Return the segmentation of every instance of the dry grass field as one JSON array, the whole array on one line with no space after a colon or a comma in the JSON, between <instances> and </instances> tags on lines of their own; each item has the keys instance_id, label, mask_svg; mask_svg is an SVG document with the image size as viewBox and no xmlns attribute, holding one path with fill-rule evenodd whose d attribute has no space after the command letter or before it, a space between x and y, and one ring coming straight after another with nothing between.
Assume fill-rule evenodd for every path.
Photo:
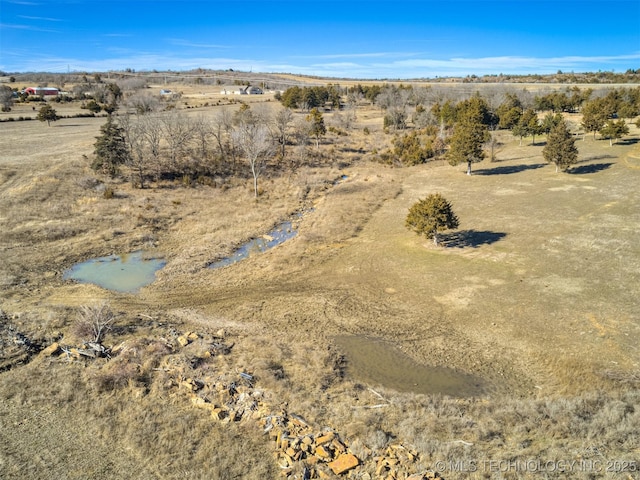
<instances>
[{"instance_id":1,"label":"dry grass field","mask_svg":"<svg viewBox=\"0 0 640 480\"><path fill-rule=\"evenodd\" d=\"M545 137L522 142L503 131L497 161L475 164L473 176L442 162L395 169L370 160L370 152L386 145L380 111L358 111L359 123L347 137L326 136L323 163L261 178L264 194L255 202L250 178L228 180L222 188L201 185L191 188L166 182L140 191L126 181L98 177L88 166L103 118L67 118L48 126L40 122L0 122L0 478L253 478L282 478L272 442L257 421L219 422L192 404L181 386L187 378L209 379L249 372L259 393L261 408L298 414L314 428L338 430L363 465L348 478L387 478L376 472L376 457L389 446L401 444L416 452L413 472L439 471L444 478L638 478L640 465L640 309L638 302L640 279L640 154L638 129L613 146L589 136L577 142L580 162L568 173L558 173L541 158ZM168 261L155 282L135 294L118 293L63 279L63 273L79 260L143 249ZM15 340L19 332L40 348L53 344L79 345L75 326L79 307L107 300L117 319L103 342L126 353L107 359L70 361L64 356L29 355ZM460 220L460 230L447 234L440 248L404 228L407 210L417 199L438 191L451 202ZM206 265L299 211L298 235L280 246L226 268L210 269ZM473 378L480 390L462 388L460 397L429 392L430 375L448 370ZM226 355L201 356L198 341L179 347L175 340L186 331L233 346ZM195 114L210 114L218 107L199 105L196 90L184 93ZM102 195L105 181L116 192L112 199ZM532 460L548 462L547 468L531 468ZM520 470L499 462L519 462ZM363 136L363 124L373 131Z\"/></svg>"}]
</instances>

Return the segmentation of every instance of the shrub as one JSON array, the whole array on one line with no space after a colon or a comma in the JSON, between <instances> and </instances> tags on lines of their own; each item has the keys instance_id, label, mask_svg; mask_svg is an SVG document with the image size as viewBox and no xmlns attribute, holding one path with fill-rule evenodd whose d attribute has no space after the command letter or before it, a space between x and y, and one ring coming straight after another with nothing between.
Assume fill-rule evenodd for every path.
<instances>
[{"instance_id":1,"label":"shrub","mask_svg":"<svg viewBox=\"0 0 640 480\"><path fill-rule=\"evenodd\" d=\"M438 233L444 230L457 228L459 224L458 218L453 212L451 205L440 193L430 194L430 195L414 204L409 210L405 223L406 227L414 231L419 235L423 235L434 240L435 245L438 245Z\"/></svg>"},{"instance_id":2,"label":"shrub","mask_svg":"<svg viewBox=\"0 0 640 480\"><path fill-rule=\"evenodd\" d=\"M110 330L115 320L115 316L106 302L90 306L85 305L80 308L77 319L73 326L73 331L76 336L87 341L101 343L106 332Z\"/></svg>"},{"instance_id":3,"label":"shrub","mask_svg":"<svg viewBox=\"0 0 640 480\"><path fill-rule=\"evenodd\" d=\"M431 146L432 142L430 138L423 144L423 143L417 132L411 132L400 137L396 137L393 142L394 146L394 153L401 162L405 165L415 165L425 163L435 155Z\"/></svg>"}]
</instances>

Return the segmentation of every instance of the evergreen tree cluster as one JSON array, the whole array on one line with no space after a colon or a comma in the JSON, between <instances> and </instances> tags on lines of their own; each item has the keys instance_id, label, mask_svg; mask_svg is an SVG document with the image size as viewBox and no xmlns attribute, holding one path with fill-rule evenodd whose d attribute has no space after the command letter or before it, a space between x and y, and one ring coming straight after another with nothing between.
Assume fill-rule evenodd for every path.
<instances>
[{"instance_id":1,"label":"evergreen tree cluster","mask_svg":"<svg viewBox=\"0 0 640 480\"><path fill-rule=\"evenodd\" d=\"M333 108L339 108L341 99L340 91L338 87L330 85L328 86L301 87L296 86L289 88L281 94L279 99L285 108L298 109L302 109L308 111L314 108L323 107L328 104Z\"/></svg>"}]
</instances>

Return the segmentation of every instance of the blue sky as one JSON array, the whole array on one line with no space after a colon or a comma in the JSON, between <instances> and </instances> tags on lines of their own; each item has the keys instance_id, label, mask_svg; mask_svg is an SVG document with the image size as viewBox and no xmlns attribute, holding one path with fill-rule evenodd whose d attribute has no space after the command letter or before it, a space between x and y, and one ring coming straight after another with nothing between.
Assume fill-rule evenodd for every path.
<instances>
[{"instance_id":1,"label":"blue sky","mask_svg":"<svg viewBox=\"0 0 640 480\"><path fill-rule=\"evenodd\" d=\"M346 0L226 1L188 0L0 0L0 70L8 72L45 71L53 72L122 70L128 68L138 71L150 70L229 69L259 72L282 72L350 78L412 78L498 74L514 74L599 71L623 71L640 68L640 0L446 0L350 1Z\"/></svg>"}]
</instances>

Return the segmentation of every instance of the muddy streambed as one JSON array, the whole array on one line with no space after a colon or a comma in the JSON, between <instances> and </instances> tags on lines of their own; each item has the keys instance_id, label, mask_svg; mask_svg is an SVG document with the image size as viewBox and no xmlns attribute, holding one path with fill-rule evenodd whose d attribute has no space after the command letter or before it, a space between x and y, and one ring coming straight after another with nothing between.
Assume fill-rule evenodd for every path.
<instances>
[{"instance_id":1,"label":"muddy streambed","mask_svg":"<svg viewBox=\"0 0 640 480\"><path fill-rule=\"evenodd\" d=\"M267 234L257 238L252 239L242 245L229 256L221 259L209 264L208 267L214 269L231 265L249 257L254 253L261 253L265 251L281 244L297 235L297 230L291 221L285 221L278 225Z\"/></svg>"},{"instance_id":2,"label":"muddy streambed","mask_svg":"<svg viewBox=\"0 0 640 480\"><path fill-rule=\"evenodd\" d=\"M410 392L422 394L439 394L457 397L472 397L482 395L485 391L484 382L480 378L444 367L427 366L419 363L390 344L381 340L357 335L334 337L335 343L344 354L347 361L347 373L353 380L369 384L376 385L402 392Z\"/></svg>"}]
</instances>

